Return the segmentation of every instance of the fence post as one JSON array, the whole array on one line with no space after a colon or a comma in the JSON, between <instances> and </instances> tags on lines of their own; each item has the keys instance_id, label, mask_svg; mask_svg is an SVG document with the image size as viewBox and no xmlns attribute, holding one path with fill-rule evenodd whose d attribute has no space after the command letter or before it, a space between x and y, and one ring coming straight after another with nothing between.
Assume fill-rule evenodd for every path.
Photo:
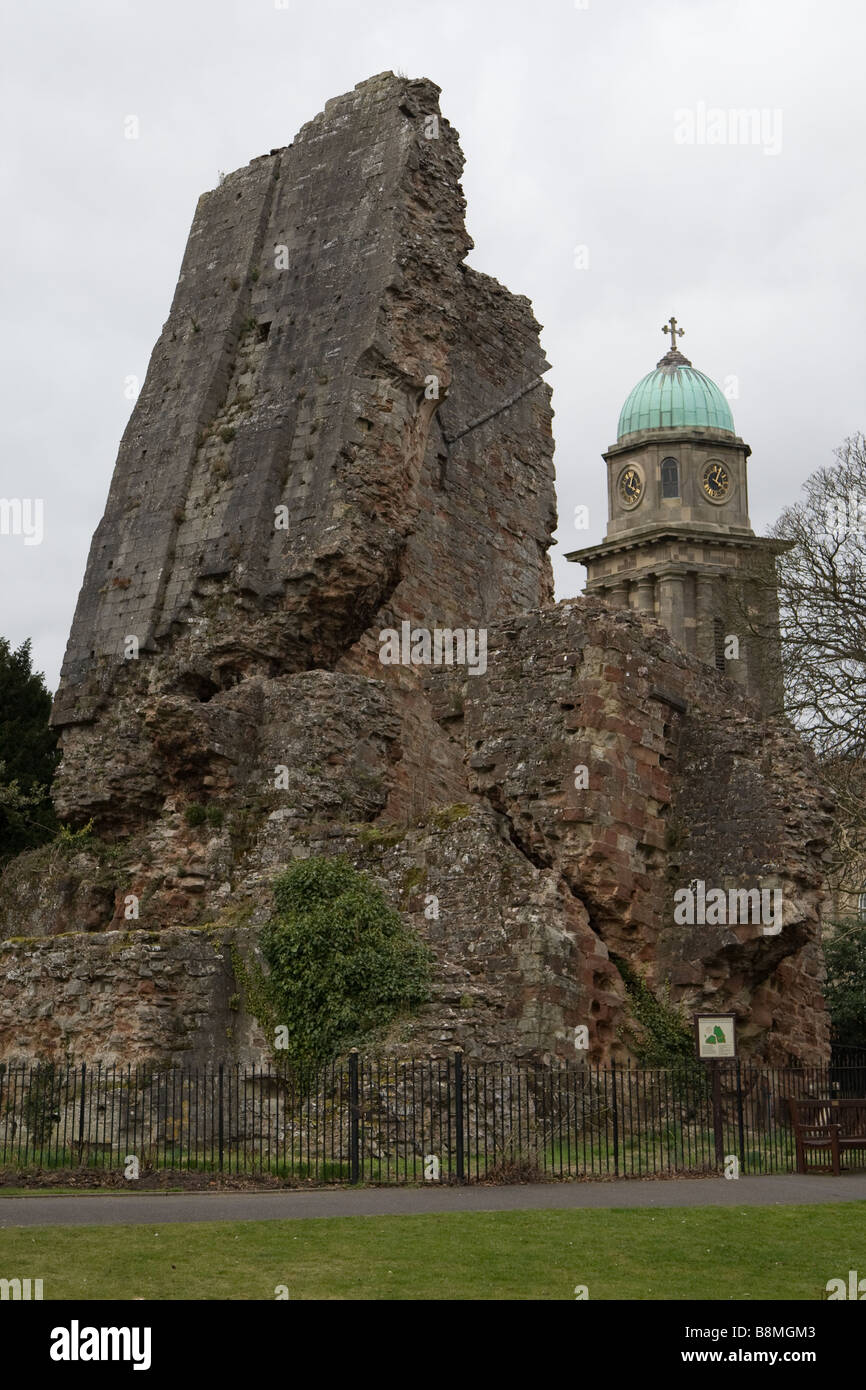
<instances>
[{"instance_id":1,"label":"fence post","mask_svg":"<svg viewBox=\"0 0 866 1390\"><path fill-rule=\"evenodd\" d=\"M349 1136L350 1158L350 1183L355 1184L359 1183L360 1173L359 1130L359 1068L358 1049L352 1048L349 1055Z\"/></svg>"},{"instance_id":2,"label":"fence post","mask_svg":"<svg viewBox=\"0 0 866 1390\"><path fill-rule=\"evenodd\" d=\"M456 1176L458 1182L465 1182L464 1118L463 1051L459 1047L454 1053L455 1124Z\"/></svg>"},{"instance_id":3,"label":"fence post","mask_svg":"<svg viewBox=\"0 0 866 1390\"><path fill-rule=\"evenodd\" d=\"M224 1154L224 1113L223 1109L224 1095L224 1064L220 1062L218 1072L218 1157L219 1171L223 1172Z\"/></svg>"},{"instance_id":4,"label":"fence post","mask_svg":"<svg viewBox=\"0 0 866 1390\"><path fill-rule=\"evenodd\" d=\"M721 1064L717 1059L709 1062L712 1078L712 1101L715 1154L716 1162L720 1168L724 1166L724 1140L722 1114L721 1087Z\"/></svg>"},{"instance_id":5,"label":"fence post","mask_svg":"<svg viewBox=\"0 0 866 1390\"><path fill-rule=\"evenodd\" d=\"M618 1110L616 1084L617 1077L616 1070L616 1060L612 1059L611 1066L613 1098L613 1138L614 1160L614 1175L618 1178L619 1152L619 1133Z\"/></svg>"},{"instance_id":6,"label":"fence post","mask_svg":"<svg viewBox=\"0 0 866 1390\"><path fill-rule=\"evenodd\" d=\"M82 1063L81 1068L81 1088L79 1110L79 1132L78 1136L79 1158L79 1163L83 1155L85 1111L86 1063Z\"/></svg>"},{"instance_id":7,"label":"fence post","mask_svg":"<svg viewBox=\"0 0 866 1390\"><path fill-rule=\"evenodd\" d=\"M736 1063L737 1104L739 1150L740 1166L741 1172L745 1170L744 1116L743 1107L743 1099L741 1075L741 1065L738 1057Z\"/></svg>"}]
</instances>

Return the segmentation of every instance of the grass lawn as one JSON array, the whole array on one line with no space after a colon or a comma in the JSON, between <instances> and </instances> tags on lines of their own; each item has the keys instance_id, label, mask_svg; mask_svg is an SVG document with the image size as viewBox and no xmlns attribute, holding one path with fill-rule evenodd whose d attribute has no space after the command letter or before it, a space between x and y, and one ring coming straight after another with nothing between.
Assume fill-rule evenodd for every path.
<instances>
[{"instance_id":1,"label":"grass lawn","mask_svg":"<svg viewBox=\"0 0 866 1390\"><path fill-rule=\"evenodd\" d=\"M587 1285L590 1299L822 1300L827 1281L866 1267L866 1237L859 1202L810 1206L678 1209L482 1212L247 1222L0 1230L0 1277L43 1278L45 1299L274 1299L277 1285L286 1285L292 1300L557 1300L573 1300L575 1285Z\"/></svg>"}]
</instances>

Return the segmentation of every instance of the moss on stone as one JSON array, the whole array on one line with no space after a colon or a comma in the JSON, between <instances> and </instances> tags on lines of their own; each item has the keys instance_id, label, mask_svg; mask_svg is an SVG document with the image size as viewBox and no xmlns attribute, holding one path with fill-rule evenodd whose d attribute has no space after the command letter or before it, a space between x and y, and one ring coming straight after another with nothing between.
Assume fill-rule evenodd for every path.
<instances>
[{"instance_id":1,"label":"moss on stone","mask_svg":"<svg viewBox=\"0 0 866 1390\"><path fill-rule=\"evenodd\" d=\"M413 865L407 872L404 877L402 885L403 894L408 895L426 883L427 877L427 870L426 866Z\"/></svg>"},{"instance_id":2,"label":"moss on stone","mask_svg":"<svg viewBox=\"0 0 866 1390\"><path fill-rule=\"evenodd\" d=\"M358 833L358 839L364 848L390 848L402 842L408 832L406 828L395 825L386 827L370 825L364 825Z\"/></svg>"},{"instance_id":3,"label":"moss on stone","mask_svg":"<svg viewBox=\"0 0 866 1390\"><path fill-rule=\"evenodd\" d=\"M428 823L435 828L444 829L471 814L472 807L464 803L455 803L435 811L428 817Z\"/></svg>"}]
</instances>

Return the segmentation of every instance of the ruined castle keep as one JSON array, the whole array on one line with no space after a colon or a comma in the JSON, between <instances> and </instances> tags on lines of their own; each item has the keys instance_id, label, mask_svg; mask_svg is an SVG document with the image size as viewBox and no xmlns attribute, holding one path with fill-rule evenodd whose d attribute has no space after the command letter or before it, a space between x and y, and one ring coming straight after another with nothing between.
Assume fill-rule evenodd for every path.
<instances>
[{"instance_id":1,"label":"ruined castle keep","mask_svg":"<svg viewBox=\"0 0 866 1390\"><path fill-rule=\"evenodd\" d=\"M254 160L199 199L171 309L122 442L103 519L93 540L53 712L64 754L53 794L62 821L94 831L20 856L0 884L0 1056L182 1061L266 1058L267 1042L247 1007L238 968L271 910L270 879L294 857L342 852L374 877L436 953L434 997L379 1044L394 1053L437 1054L459 1045L476 1057L575 1059L575 1029L588 1027L592 1061L626 1057L636 1028L625 977L636 975L673 1008L737 1012L742 1050L779 1061L827 1056L819 927L830 814L808 753L784 723L767 722L749 692L646 612L589 596L554 604L548 553L555 520L551 394L531 303L468 266L460 151L432 83L382 75L331 102L288 146ZM695 879L719 886L781 889L785 921L775 935L755 923L677 925L673 894ZM423 634L439 634L456 659L463 640L484 660L435 660ZM399 638L399 659L383 661L383 632Z\"/></svg>"}]
</instances>

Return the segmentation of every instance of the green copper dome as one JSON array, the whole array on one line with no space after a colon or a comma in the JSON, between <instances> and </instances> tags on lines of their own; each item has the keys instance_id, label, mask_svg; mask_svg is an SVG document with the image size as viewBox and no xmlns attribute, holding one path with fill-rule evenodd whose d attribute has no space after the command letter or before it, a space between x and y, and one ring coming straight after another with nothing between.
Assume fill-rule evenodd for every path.
<instances>
[{"instance_id":1,"label":"green copper dome","mask_svg":"<svg viewBox=\"0 0 866 1390\"><path fill-rule=\"evenodd\" d=\"M632 389L623 406L618 423L618 441L637 431L685 427L708 427L735 434L733 418L728 403L719 387L703 373L693 368L690 362L674 348Z\"/></svg>"}]
</instances>

